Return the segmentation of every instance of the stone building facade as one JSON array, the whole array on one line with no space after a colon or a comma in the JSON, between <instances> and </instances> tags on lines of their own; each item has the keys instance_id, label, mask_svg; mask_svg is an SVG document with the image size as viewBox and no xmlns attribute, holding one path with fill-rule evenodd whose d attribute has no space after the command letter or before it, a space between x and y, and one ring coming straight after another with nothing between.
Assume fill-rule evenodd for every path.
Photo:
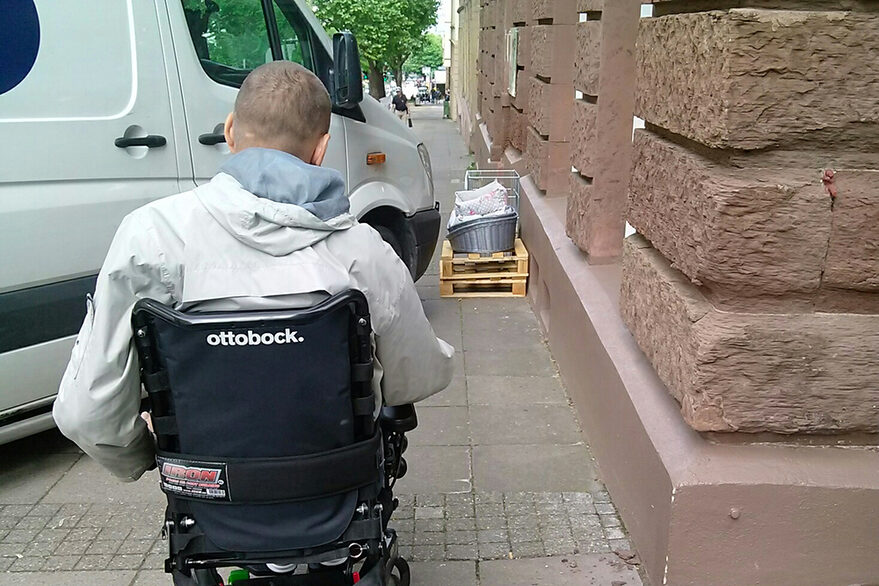
<instances>
[{"instance_id":1,"label":"stone building facade","mask_svg":"<svg viewBox=\"0 0 879 586\"><path fill-rule=\"evenodd\" d=\"M627 0L459 0L458 12L479 28L475 64L454 63L476 81L476 96L454 89L461 124L481 167L514 167L523 174L522 234L535 260L528 291L583 421L598 462L654 584L871 584L879 574L879 501L879 68L879 9L870 1L656 0L650 18L640 18L641 3ZM507 41L513 29L519 40L515 64L508 62ZM642 118L646 127L632 134L632 115ZM624 239L626 220L638 233ZM515 96L509 90L512 70L516 73Z\"/></svg>"}]
</instances>

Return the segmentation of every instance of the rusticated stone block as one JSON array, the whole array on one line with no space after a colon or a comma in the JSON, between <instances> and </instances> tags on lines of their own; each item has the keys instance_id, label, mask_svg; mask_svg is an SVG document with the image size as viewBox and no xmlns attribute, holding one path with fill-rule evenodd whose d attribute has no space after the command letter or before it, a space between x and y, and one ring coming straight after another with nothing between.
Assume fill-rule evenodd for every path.
<instances>
[{"instance_id":1,"label":"rusticated stone block","mask_svg":"<svg viewBox=\"0 0 879 586\"><path fill-rule=\"evenodd\" d=\"M597 104L577 98L574 102L573 115L573 131L571 139L572 145L572 165L583 175L590 177L595 177L595 150L597 146L596 139L596 127Z\"/></svg>"},{"instance_id":2,"label":"rusticated stone block","mask_svg":"<svg viewBox=\"0 0 879 586\"><path fill-rule=\"evenodd\" d=\"M512 0L512 20L514 24L523 25L527 23L530 19L531 3L530 5L531 0Z\"/></svg>"},{"instance_id":3,"label":"rusticated stone block","mask_svg":"<svg viewBox=\"0 0 879 586\"><path fill-rule=\"evenodd\" d=\"M588 242L591 228L589 221L589 212L593 205L593 183L578 173L571 172L569 176L570 188L570 194L567 200L566 221L566 234L581 249L585 248Z\"/></svg>"},{"instance_id":4,"label":"rusticated stone block","mask_svg":"<svg viewBox=\"0 0 879 586\"><path fill-rule=\"evenodd\" d=\"M531 34L530 45L531 59L530 72L535 75L540 76L555 83L569 83L574 79L573 63L571 57L575 52L576 30L576 25L540 25L531 27Z\"/></svg>"},{"instance_id":5,"label":"rusticated stone block","mask_svg":"<svg viewBox=\"0 0 879 586\"><path fill-rule=\"evenodd\" d=\"M572 85L551 84L532 77L530 81L529 122L541 136L552 141L567 141L570 137L573 114L574 89Z\"/></svg>"},{"instance_id":6,"label":"rusticated stone block","mask_svg":"<svg viewBox=\"0 0 879 586\"><path fill-rule=\"evenodd\" d=\"M481 53L493 54L492 48L493 50L492 36L495 30L486 28L479 31L479 49Z\"/></svg>"},{"instance_id":7,"label":"rusticated stone block","mask_svg":"<svg viewBox=\"0 0 879 586\"><path fill-rule=\"evenodd\" d=\"M740 292L776 295L791 292L811 292L819 287L830 229L831 202L816 172L807 170L735 169L719 165L647 131L638 130L635 140L634 167L630 184L628 221L681 270L695 282L730 293Z\"/></svg>"},{"instance_id":8,"label":"rusticated stone block","mask_svg":"<svg viewBox=\"0 0 879 586\"><path fill-rule=\"evenodd\" d=\"M569 191L570 159L570 143L549 141L542 139L530 125L527 130L526 149L528 156L528 169L539 189L545 191L548 196L566 195Z\"/></svg>"},{"instance_id":9,"label":"rusticated stone block","mask_svg":"<svg viewBox=\"0 0 879 586\"><path fill-rule=\"evenodd\" d=\"M592 12L599 12L603 10L604 0L578 0L577 5L577 9L579 13Z\"/></svg>"},{"instance_id":10,"label":"rusticated stone block","mask_svg":"<svg viewBox=\"0 0 879 586\"><path fill-rule=\"evenodd\" d=\"M587 20L576 25L577 31L576 35L575 80L575 88L588 95L597 96L599 92L599 73L601 42L601 20L589 21Z\"/></svg>"},{"instance_id":11,"label":"rusticated stone block","mask_svg":"<svg viewBox=\"0 0 879 586\"><path fill-rule=\"evenodd\" d=\"M500 94L500 97L509 95L507 89L509 85L509 68L504 56L497 56L495 60L494 75L493 82Z\"/></svg>"},{"instance_id":12,"label":"rusticated stone block","mask_svg":"<svg viewBox=\"0 0 879 586\"><path fill-rule=\"evenodd\" d=\"M526 149L526 135L527 123L526 114L513 106L510 110L509 129L508 137L510 145L523 153Z\"/></svg>"},{"instance_id":13,"label":"rusticated stone block","mask_svg":"<svg viewBox=\"0 0 879 586\"><path fill-rule=\"evenodd\" d=\"M480 23L483 28L495 27L498 26L498 4L495 0L487 3L480 9Z\"/></svg>"},{"instance_id":14,"label":"rusticated stone block","mask_svg":"<svg viewBox=\"0 0 879 586\"><path fill-rule=\"evenodd\" d=\"M517 65L526 68L530 66L531 58L531 42L533 27L524 26L519 28L518 52L517 59Z\"/></svg>"},{"instance_id":15,"label":"rusticated stone block","mask_svg":"<svg viewBox=\"0 0 879 586\"><path fill-rule=\"evenodd\" d=\"M837 144L841 141L876 140L879 135L879 64L879 14L838 11L795 11L752 9L668 15L641 20L638 43L638 85L636 114L649 122L712 147L755 149L809 139L811 148Z\"/></svg>"},{"instance_id":16,"label":"rusticated stone block","mask_svg":"<svg viewBox=\"0 0 879 586\"><path fill-rule=\"evenodd\" d=\"M829 245L822 282L824 286L879 293L879 171L865 171L841 170L836 172L833 180L837 195L834 201Z\"/></svg>"},{"instance_id":17,"label":"rusticated stone block","mask_svg":"<svg viewBox=\"0 0 879 586\"><path fill-rule=\"evenodd\" d=\"M507 123L510 107L498 107L492 110L487 118L487 125L493 146L501 147L505 145L507 140Z\"/></svg>"},{"instance_id":18,"label":"rusticated stone block","mask_svg":"<svg viewBox=\"0 0 879 586\"><path fill-rule=\"evenodd\" d=\"M795 433L879 432L879 316L823 313L738 313L717 311L696 288L641 236L632 236L625 243L620 304L621 316L665 384L681 405L683 417L697 431L721 431Z\"/></svg>"},{"instance_id":19,"label":"rusticated stone block","mask_svg":"<svg viewBox=\"0 0 879 586\"><path fill-rule=\"evenodd\" d=\"M530 79L525 70L518 71L516 87L516 95L513 101L514 105L521 110L526 111L530 108L530 98L531 88Z\"/></svg>"},{"instance_id":20,"label":"rusticated stone block","mask_svg":"<svg viewBox=\"0 0 879 586\"><path fill-rule=\"evenodd\" d=\"M492 93L492 97L500 102L502 96L506 94L506 83L498 83L496 80L491 83Z\"/></svg>"},{"instance_id":21,"label":"rusticated stone block","mask_svg":"<svg viewBox=\"0 0 879 586\"><path fill-rule=\"evenodd\" d=\"M552 24L574 24L578 21L577 0L531 0L532 10L531 15L533 20L538 21L552 20Z\"/></svg>"}]
</instances>

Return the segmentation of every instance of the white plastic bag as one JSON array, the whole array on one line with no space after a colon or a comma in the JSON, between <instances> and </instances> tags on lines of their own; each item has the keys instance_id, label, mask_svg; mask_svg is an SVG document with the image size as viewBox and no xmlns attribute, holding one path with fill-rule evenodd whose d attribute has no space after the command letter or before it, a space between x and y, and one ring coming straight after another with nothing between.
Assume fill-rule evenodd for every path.
<instances>
[{"instance_id":1,"label":"white plastic bag","mask_svg":"<svg viewBox=\"0 0 879 586\"><path fill-rule=\"evenodd\" d=\"M461 223L485 217L490 217L500 215L514 211L508 202L507 189L497 181L495 181L483 187L475 190L456 192L454 210L450 217L448 227L451 228Z\"/></svg>"}]
</instances>

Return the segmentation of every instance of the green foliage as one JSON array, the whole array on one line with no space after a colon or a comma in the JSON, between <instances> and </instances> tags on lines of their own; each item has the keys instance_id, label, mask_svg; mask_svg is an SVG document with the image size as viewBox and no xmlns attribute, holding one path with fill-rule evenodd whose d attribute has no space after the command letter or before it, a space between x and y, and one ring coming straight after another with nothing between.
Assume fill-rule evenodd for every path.
<instances>
[{"instance_id":1,"label":"green foliage","mask_svg":"<svg viewBox=\"0 0 879 586\"><path fill-rule=\"evenodd\" d=\"M443 65L443 53L442 38L437 34L430 34L423 35L415 41L410 55L403 65L404 72L409 73L421 73L423 67L429 67L432 69L437 69Z\"/></svg>"},{"instance_id":2,"label":"green foliage","mask_svg":"<svg viewBox=\"0 0 879 586\"><path fill-rule=\"evenodd\" d=\"M349 30L356 35L361 53L365 60L374 64L391 66L402 65L410 53L414 40L422 36L425 30L436 22L438 0L313 0L318 18L322 21L325 27L337 30Z\"/></svg>"},{"instance_id":3,"label":"green foliage","mask_svg":"<svg viewBox=\"0 0 879 586\"><path fill-rule=\"evenodd\" d=\"M182 0L190 30L195 32L193 39L200 57L238 69L251 69L272 60L262 7L258 0ZM282 53L285 59L307 65L299 37L277 3L274 10L280 36Z\"/></svg>"},{"instance_id":4,"label":"green foliage","mask_svg":"<svg viewBox=\"0 0 879 586\"><path fill-rule=\"evenodd\" d=\"M222 0L184 0L184 8L190 29L202 30L202 40L194 39L199 56L218 63L241 69L251 69L272 59L261 5L258 1Z\"/></svg>"}]
</instances>

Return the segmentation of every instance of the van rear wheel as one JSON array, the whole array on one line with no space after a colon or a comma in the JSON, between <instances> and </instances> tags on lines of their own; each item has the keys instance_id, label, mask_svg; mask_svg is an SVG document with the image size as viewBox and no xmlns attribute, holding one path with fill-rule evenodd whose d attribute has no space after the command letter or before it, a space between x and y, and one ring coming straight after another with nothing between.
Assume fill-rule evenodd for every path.
<instances>
[{"instance_id":1,"label":"van rear wheel","mask_svg":"<svg viewBox=\"0 0 879 586\"><path fill-rule=\"evenodd\" d=\"M391 229L383 225L373 225L373 227L380 235L384 241L390 245L399 258L404 259L402 251L402 246L399 239Z\"/></svg>"}]
</instances>

